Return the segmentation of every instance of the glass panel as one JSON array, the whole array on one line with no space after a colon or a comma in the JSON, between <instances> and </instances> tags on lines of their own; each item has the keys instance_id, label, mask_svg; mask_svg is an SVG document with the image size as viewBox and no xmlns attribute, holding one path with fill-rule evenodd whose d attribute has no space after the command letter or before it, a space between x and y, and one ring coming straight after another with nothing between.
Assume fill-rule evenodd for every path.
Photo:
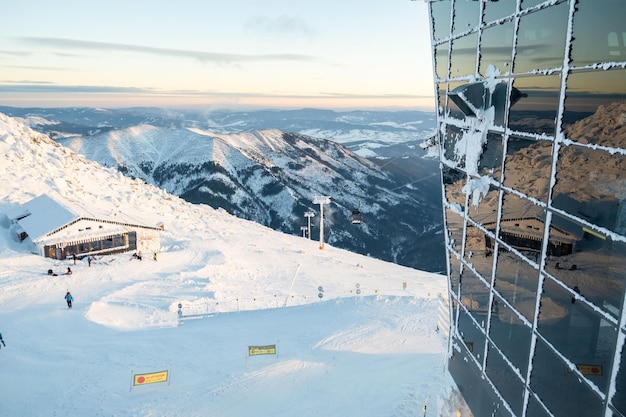
<instances>
[{"instance_id":1,"label":"glass panel","mask_svg":"<svg viewBox=\"0 0 626 417\"><path fill-rule=\"evenodd\" d=\"M562 146L559 151L559 158L556 171L556 183L553 189L553 206L598 225L626 236L626 209L624 187L626 183L626 162L623 155L576 146Z\"/></svg>"},{"instance_id":2,"label":"glass panel","mask_svg":"<svg viewBox=\"0 0 626 417\"><path fill-rule=\"evenodd\" d=\"M429 3L431 8L431 14L433 21L434 30L433 31L435 39L439 39L444 38L450 35L451 9L451 1L438 1Z\"/></svg>"},{"instance_id":3,"label":"glass panel","mask_svg":"<svg viewBox=\"0 0 626 417\"><path fill-rule=\"evenodd\" d=\"M524 9L532 7L545 2L547 0L522 0L522 9Z\"/></svg>"},{"instance_id":4,"label":"glass panel","mask_svg":"<svg viewBox=\"0 0 626 417\"><path fill-rule=\"evenodd\" d=\"M449 42L445 42L435 47L435 64L436 76L440 78L448 78L448 64Z\"/></svg>"},{"instance_id":5,"label":"glass panel","mask_svg":"<svg viewBox=\"0 0 626 417\"><path fill-rule=\"evenodd\" d=\"M528 360L530 355L531 333L531 328L526 325L513 310L509 308L503 300L499 297L495 296L493 301L491 321L489 330L491 339L512 363L523 377L526 375L528 368Z\"/></svg>"},{"instance_id":6,"label":"glass panel","mask_svg":"<svg viewBox=\"0 0 626 417\"><path fill-rule=\"evenodd\" d=\"M552 165L552 143L547 141L538 141L520 138L521 137L509 137L507 144L507 154L505 162L504 181L504 185L544 202L547 202L548 193L550 184L550 176Z\"/></svg>"},{"instance_id":7,"label":"glass panel","mask_svg":"<svg viewBox=\"0 0 626 417\"><path fill-rule=\"evenodd\" d=\"M531 393L528 403L526 415L534 417L554 417L546 412L544 408Z\"/></svg>"},{"instance_id":8,"label":"glass panel","mask_svg":"<svg viewBox=\"0 0 626 417\"><path fill-rule=\"evenodd\" d=\"M477 42L478 38L477 33L472 33L461 38L455 39L452 42L451 62L450 77L455 77L471 75L475 75L476 71Z\"/></svg>"},{"instance_id":9,"label":"glass panel","mask_svg":"<svg viewBox=\"0 0 626 417\"><path fill-rule=\"evenodd\" d=\"M616 391L611 401L612 405L623 414L626 415L626 345L624 345L621 352L621 356L620 367L617 375L616 382Z\"/></svg>"},{"instance_id":10,"label":"glass panel","mask_svg":"<svg viewBox=\"0 0 626 417\"><path fill-rule=\"evenodd\" d=\"M453 34L458 34L478 27L480 19L480 2L476 1L456 0L454 5L453 30Z\"/></svg>"},{"instance_id":11,"label":"glass panel","mask_svg":"<svg viewBox=\"0 0 626 417\"><path fill-rule=\"evenodd\" d=\"M463 229L463 218L456 212L446 207L446 227L448 232L449 242L450 248L457 252L459 254L461 254L462 247Z\"/></svg>"},{"instance_id":12,"label":"glass panel","mask_svg":"<svg viewBox=\"0 0 626 417\"><path fill-rule=\"evenodd\" d=\"M460 293L461 297L461 302L472 315L482 328L486 327L487 314L489 310L489 290L485 283L478 278L469 268L464 268L461 279L461 289Z\"/></svg>"},{"instance_id":13,"label":"glass panel","mask_svg":"<svg viewBox=\"0 0 626 417\"><path fill-rule=\"evenodd\" d=\"M451 290L456 297L459 289L460 277L460 268L461 264L458 258L452 252L448 251L449 258L450 264L450 284Z\"/></svg>"},{"instance_id":14,"label":"glass panel","mask_svg":"<svg viewBox=\"0 0 626 417\"><path fill-rule=\"evenodd\" d=\"M582 66L595 63L621 61L626 60L626 45L621 41L626 31L624 24L624 16L626 16L626 3L622 0L578 0L573 22L572 65L577 66Z\"/></svg>"},{"instance_id":15,"label":"glass panel","mask_svg":"<svg viewBox=\"0 0 626 417\"><path fill-rule=\"evenodd\" d=\"M550 257L545 268L551 274L572 289L582 293L585 298L618 319L625 292L626 248L626 243L613 241L609 238L595 232L586 232L581 225L554 214L550 231L550 246L549 253Z\"/></svg>"},{"instance_id":16,"label":"glass panel","mask_svg":"<svg viewBox=\"0 0 626 417\"><path fill-rule=\"evenodd\" d=\"M485 23L500 19L507 16L511 15L515 12L516 8L515 2L508 1L499 1L497 2L489 1L484 3L484 17L483 19Z\"/></svg>"},{"instance_id":17,"label":"glass panel","mask_svg":"<svg viewBox=\"0 0 626 417\"><path fill-rule=\"evenodd\" d=\"M554 6L547 7L521 17L519 26L514 69L515 73L562 67L565 47L569 9L569 3L562 3Z\"/></svg>"},{"instance_id":18,"label":"glass panel","mask_svg":"<svg viewBox=\"0 0 626 417\"><path fill-rule=\"evenodd\" d=\"M489 343L489 347L486 365L486 373L498 390L504 399L509 405L516 415L522 415L523 402L524 396L524 387L522 382L505 361L498 351Z\"/></svg>"},{"instance_id":19,"label":"glass panel","mask_svg":"<svg viewBox=\"0 0 626 417\"><path fill-rule=\"evenodd\" d=\"M477 327L471 319L469 315L462 309L460 309L459 318L458 329L462 339L465 344L474 357L478 359L479 363L482 362L482 357L484 353L485 341L485 336L482 330Z\"/></svg>"},{"instance_id":20,"label":"glass panel","mask_svg":"<svg viewBox=\"0 0 626 417\"><path fill-rule=\"evenodd\" d=\"M545 209L532 203L531 201L521 198L513 194L505 193L503 198L502 211L499 234L499 238L504 242L518 250L524 255L535 262L538 262L539 255L541 252L543 239L545 219Z\"/></svg>"},{"instance_id":21,"label":"glass panel","mask_svg":"<svg viewBox=\"0 0 626 417\"><path fill-rule=\"evenodd\" d=\"M534 316L538 283L539 272L519 257L511 252L499 250L497 258L495 290L525 317L528 321L532 322Z\"/></svg>"},{"instance_id":22,"label":"glass panel","mask_svg":"<svg viewBox=\"0 0 626 417\"><path fill-rule=\"evenodd\" d=\"M493 259L492 255L493 251L493 236L487 237L483 231L477 227L472 225L473 224L468 222L466 234L466 241L465 258L468 263L472 264L476 270L486 281L491 282L493 263Z\"/></svg>"},{"instance_id":23,"label":"glass panel","mask_svg":"<svg viewBox=\"0 0 626 417\"><path fill-rule=\"evenodd\" d=\"M546 278L543 289L538 325L538 331L558 350L572 362L578 366L583 375L599 387L602 392L606 390L617 337L617 328L599 315L584 303L575 301L572 297L573 292L565 290L551 279Z\"/></svg>"},{"instance_id":24,"label":"glass panel","mask_svg":"<svg viewBox=\"0 0 626 417\"><path fill-rule=\"evenodd\" d=\"M623 127L626 121L623 116L626 112L626 70L599 70L590 72L579 72L571 73L568 77L565 104L564 122L563 126L565 133L568 138L581 143L589 143L611 147L626 148L626 131Z\"/></svg>"},{"instance_id":25,"label":"glass panel","mask_svg":"<svg viewBox=\"0 0 626 417\"><path fill-rule=\"evenodd\" d=\"M488 66L492 65L503 74L510 73L511 57L513 44L514 26L512 21L508 21L503 23L483 30L481 40L481 54L479 66L479 71L482 76L486 76ZM488 4L495 4L493 3L485 3Z\"/></svg>"},{"instance_id":26,"label":"glass panel","mask_svg":"<svg viewBox=\"0 0 626 417\"><path fill-rule=\"evenodd\" d=\"M601 399L589 389L575 373L569 371L567 365L538 337L533 364L530 386L555 416L581 416L580 410L584 410L584 416L603 416L603 407Z\"/></svg>"},{"instance_id":27,"label":"glass panel","mask_svg":"<svg viewBox=\"0 0 626 417\"><path fill-rule=\"evenodd\" d=\"M551 75L547 76L519 77L514 80L513 87L517 88L523 95L516 104L510 108L509 124L509 128L517 131L548 135L553 136L555 132L557 112L559 107L559 99L561 83L560 75Z\"/></svg>"},{"instance_id":28,"label":"glass panel","mask_svg":"<svg viewBox=\"0 0 626 417\"><path fill-rule=\"evenodd\" d=\"M461 216L464 211L465 201L465 195L463 191L463 187L465 183L466 174L462 171L444 166L442 169L445 197L448 203L459 206L454 208Z\"/></svg>"},{"instance_id":29,"label":"glass panel","mask_svg":"<svg viewBox=\"0 0 626 417\"><path fill-rule=\"evenodd\" d=\"M448 104L447 111L449 112L448 116L460 120L465 120L465 115L452 100L448 99ZM466 82L450 82L448 86L448 91L452 91L457 87L463 84L466 84Z\"/></svg>"},{"instance_id":30,"label":"glass panel","mask_svg":"<svg viewBox=\"0 0 626 417\"><path fill-rule=\"evenodd\" d=\"M487 141L482 150L480 157L478 173L479 175L484 176L488 175L498 181L500 180L501 168L503 153L503 142L501 134L489 133L487 135Z\"/></svg>"},{"instance_id":31,"label":"glass panel","mask_svg":"<svg viewBox=\"0 0 626 417\"><path fill-rule=\"evenodd\" d=\"M446 101L447 97L446 92L446 84L444 83L441 83L437 84L437 93L438 109L437 109L440 115L443 116L445 111L446 105Z\"/></svg>"}]
</instances>

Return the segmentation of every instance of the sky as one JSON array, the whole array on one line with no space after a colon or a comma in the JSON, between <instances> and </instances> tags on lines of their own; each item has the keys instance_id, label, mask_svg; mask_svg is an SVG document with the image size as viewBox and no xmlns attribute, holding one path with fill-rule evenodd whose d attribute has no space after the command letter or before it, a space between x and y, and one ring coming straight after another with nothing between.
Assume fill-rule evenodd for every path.
<instances>
[{"instance_id":1,"label":"sky","mask_svg":"<svg viewBox=\"0 0 626 417\"><path fill-rule=\"evenodd\" d=\"M0 348L0 367L4 381L0 395L3 415L188 417L203 416L316 417L322 415L352 417L469 416L468 410L459 404L457 391L446 368L448 319L446 277L385 262L325 245L323 251L315 240L284 234L204 205L193 205L158 189L87 160L24 126L20 121L0 114L0 154L6 163L0 175L0 330L7 345ZM97 257L90 266L86 260L54 260L33 254L33 244L17 241L7 214L43 192L55 199L111 213L120 211L149 225L164 222L157 262L147 253L140 262L129 253ZM135 376L168 370L168 381L135 385ZM249 347L274 345L276 354L249 356ZM68 309L63 297L68 290L75 296L72 309ZM59 275L48 276L49 268ZM177 316L180 302L182 319ZM72 275L62 274L70 267Z\"/></svg>"},{"instance_id":2,"label":"sky","mask_svg":"<svg viewBox=\"0 0 626 417\"><path fill-rule=\"evenodd\" d=\"M269 1L239 0L223 1L181 0L174 2L113 0L105 2L25 0L2 5L3 23L0 27L0 105L23 107L126 107L130 106L248 108L411 109L434 110L434 96L430 39L426 2L409 0L315 1L273 0Z\"/></svg>"}]
</instances>

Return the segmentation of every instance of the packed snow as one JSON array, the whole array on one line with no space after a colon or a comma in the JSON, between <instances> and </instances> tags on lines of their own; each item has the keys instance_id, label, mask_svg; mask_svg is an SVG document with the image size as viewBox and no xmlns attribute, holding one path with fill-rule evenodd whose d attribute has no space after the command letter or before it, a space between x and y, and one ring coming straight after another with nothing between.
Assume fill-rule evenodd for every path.
<instances>
[{"instance_id":1,"label":"packed snow","mask_svg":"<svg viewBox=\"0 0 626 417\"><path fill-rule=\"evenodd\" d=\"M9 416L357 416L458 416L453 383L446 369L448 318L446 278L352 253L297 236L286 235L203 205L192 205L161 190L91 162L23 125L19 120L0 114L0 266L0 330L6 344L0 351L0 369L3 380L0 394L2 414ZM147 253L140 262L131 253L97 257L91 266L84 260L54 260L36 255L27 240L20 243L6 214L41 194L104 212L129 214L149 225L165 224L156 261ZM167 381L136 385L134 376L168 370ZM249 346L275 346L275 353L250 356ZM68 308L63 297L69 290L74 296L73 309ZM46 275L50 268L59 276ZM74 274L63 275L69 266Z\"/></svg>"}]
</instances>

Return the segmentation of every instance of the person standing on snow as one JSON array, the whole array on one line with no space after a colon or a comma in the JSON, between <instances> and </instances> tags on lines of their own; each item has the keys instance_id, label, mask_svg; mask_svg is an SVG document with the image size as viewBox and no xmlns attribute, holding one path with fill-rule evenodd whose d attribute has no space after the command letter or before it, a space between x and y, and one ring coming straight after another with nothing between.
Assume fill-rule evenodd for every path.
<instances>
[{"instance_id":1,"label":"person standing on snow","mask_svg":"<svg viewBox=\"0 0 626 417\"><path fill-rule=\"evenodd\" d=\"M72 303L73 297L70 293L69 290L64 297L67 302L68 308L71 309L72 307Z\"/></svg>"},{"instance_id":2,"label":"person standing on snow","mask_svg":"<svg viewBox=\"0 0 626 417\"><path fill-rule=\"evenodd\" d=\"M4 346L6 347L6 345L4 341L1 332L0 335L0 343ZM1 346L0 348L1 350Z\"/></svg>"}]
</instances>

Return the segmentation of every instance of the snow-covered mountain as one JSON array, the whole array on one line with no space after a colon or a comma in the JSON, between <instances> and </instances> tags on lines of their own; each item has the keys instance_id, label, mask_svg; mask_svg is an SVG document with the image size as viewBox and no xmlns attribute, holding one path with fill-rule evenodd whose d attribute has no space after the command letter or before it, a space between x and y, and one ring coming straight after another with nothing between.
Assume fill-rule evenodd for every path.
<instances>
[{"instance_id":1,"label":"snow-covered mountain","mask_svg":"<svg viewBox=\"0 0 626 417\"><path fill-rule=\"evenodd\" d=\"M218 113L202 123L212 128L201 128L198 120L191 122L175 113L163 113L160 120L149 112L144 114L145 123L137 124L140 110L133 110L134 117L111 116L108 110L50 110L46 114L31 108L29 113L22 112L28 122L44 132L59 128L65 124L52 118L61 117L74 123L93 124L86 134L55 133L58 142L106 166L115 167L130 177L141 179L193 203L204 203L283 232L298 235L307 223L303 213L320 209L312 203L316 196L331 196L331 204L325 208L326 240L335 246L423 270L437 272L445 270L440 186L437 161L422 158L423 152L406 143L400 145L398 129L407 131L419 122L409 122L408 114L384 118L385 113L354 112L346 114L316 110L280 113L283 119L274 112L240 113ZM367 159L334 141L276 129L265 129L232 132L233 128L250 128L251 124L280 123L284 126L301 127L305 123L309 131L324 132L351 132L350 137L362 137L345 127L382 126L381 130L370 130L370 135L387 131L378 138L387 141L386 148L402 146L405 154L382 160ZM362 212L363 224L356 226L350 223L349 216L355 208ZM319 218L314 218L311 238L319 239ZM102 112L115 122L105 122ZM390 131L398 138L388 137ZM321 125L313 121L326 120Z\"/></svg>"},{"instance_id":2,"label":"snow-covered mountain","mask_svg":"<svg viewBox=\"0 0 626 417\"><path fill-rule=\"evenodd\" d=\"M0 351L0 367L4 381L1 392L3 415L123 416L305 416L334 415L349 416L459 416L459 408L445 364L447 311L446 278L366 257L328 245L321 251L315 242L282 233L201 204L191 204L156 187L89 160L0 113L0 265L0 329L6 343ZM29 253L32 247L16 240L6 214L42 193L86 207L99 207L102 211L127 213L149 225L164 224L158 261L136 261L128 254L105 256L92 263L53 260ZM168 370L168 382L133 387L133 375ZM253 357L247 356L249 346L276 344L278 354ZM68 311L62 297L68 289L75 295L74 308ZM47 276L46 270L64 271L70 265L75 272L71 275ZM184 314L182 321L176 316L179 302Z\"/></svg>"}]
</instances>

